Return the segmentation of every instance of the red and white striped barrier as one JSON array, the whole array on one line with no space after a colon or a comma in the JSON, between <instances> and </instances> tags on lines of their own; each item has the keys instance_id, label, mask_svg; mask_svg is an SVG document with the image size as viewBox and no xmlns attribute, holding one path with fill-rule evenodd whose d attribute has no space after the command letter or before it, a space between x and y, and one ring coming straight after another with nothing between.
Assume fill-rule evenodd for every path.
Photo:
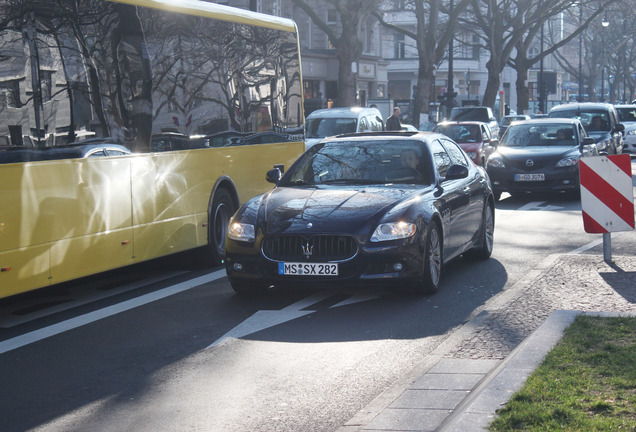
<instances>
[{"instance_id":1,"label":"red and white striped barrier","mask_svg":"<svg viewBox=\"0 0 636 432\"><path fill-rule=\"evenodd\" d=\"M626 154L603 156L580 158L579 163L582 213L585 231L589 233L604 233L633 230L635 226L634 221L634 204L632 178L631 161L630 155Z\"/></svg>"}]
</instances>

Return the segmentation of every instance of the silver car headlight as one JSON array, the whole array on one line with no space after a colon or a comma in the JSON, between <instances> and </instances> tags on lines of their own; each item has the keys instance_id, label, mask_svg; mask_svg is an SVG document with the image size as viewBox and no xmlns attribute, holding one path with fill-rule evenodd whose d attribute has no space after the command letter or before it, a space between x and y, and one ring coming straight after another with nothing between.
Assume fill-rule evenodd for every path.
<instances>
[{"instance_id":1,"label":"silver car headlight","mask_svg":"<svg viewBox=\"0 0 636 432\"><path fill-rule=\"evenodd\" d=\"M561 159L556 165L556 167L568 167L573 166L578 164L579 158L580 157L568 157Z\"/></svg>"},{"instance_id":2,"label":"silver car headlight","mask_svg":"<svg viewBox=\"0 0 636 432\"><path fill-rule=\"evenodd\" d=\"M411 237L416 233L416 226L414 223L400 222L394 222L392 223L382 223L376 228L370 240L373 242L378 242L399 239Z\"/></svg>"},{"instance_id":3,"label":"silver car headlight","mask_svg":"<svg viewBox=\"0 0 636 432\"><path fill-rule=\"evenodd\" d=\"M233 240L247 242L253 242L255 239L255 230L254 225L242 223L236 221L232 221L228 228L228 237Z\"/></svg>"},{"instance_id":4,"label":"silver car headlight","mask_svg":"<svg viewBox=\"0 0 636 432\"><path fill-rule=\"evenodd\" d=\"M496 168L505 168L505 165L503 161L500 157L490 157L488 160L487 164L489 167Z\"/></svg>"},{"instance_id":5,"label":"silver car headlight","mask_svg":"<svg viewBox=\"0 0 636 432\"><path fill-rule=\"evenodd\" d=\"M629 135L636 135L636 129L634 129L627 131L626 134Z\"/></svg>"},{"instance_id":6,"label":"silver car headlight","mask_svg":"<svg viewBox=\"0 0 636 432\"><path fill-rule=\"evenodd\" d=\"M603 150L607 149L610 145L610 140L608 139L604 140L602 140L596 143L598 150Z\"/></svg>"}]
</instances>

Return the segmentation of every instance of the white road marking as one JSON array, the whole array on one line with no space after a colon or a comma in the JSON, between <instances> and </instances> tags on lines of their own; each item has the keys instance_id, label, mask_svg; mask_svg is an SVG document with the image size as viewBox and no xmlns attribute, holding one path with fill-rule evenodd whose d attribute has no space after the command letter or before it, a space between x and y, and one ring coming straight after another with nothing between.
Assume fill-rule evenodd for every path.
<instances>
[{"instance_id":1,"label":"white road marking","mask_svg":"<svg viewBox=\"0 0 636 432\"><path fill-rule=\"evenodd\" d=\"M533 210L551 211L556 210L560 210L564 209L564 207L558 206L548 205L544 207L541 206L547 202L543 201L541 202L530 202L519 208L518 210L524 211Z\"/></svg>"},{"instance_id":2,"label":"white road marking","mask_svg":"<svg viewBox=\"0 0 636 432\"><path fill-rule=\"evenodd\" d=\"M0 343L0 354L8 352L27 345L47 338L82 326L152 302L171 296L190 289L222 278L226 276L225 270L219 270L154 292L80 316L7 340Z\"/></svg>"},{"instance_id":3,"label":"white road marking","mask_svg":"<svg viewBox=\"0 0 636 432\"><path fill-rule=\"evenodd\" d=\"M85 285L78 288L73 288L71 293L67 296L50 298L50 301L54 302L63 301L55 306L48 306L44 309L18 316L11 316L11 307L0 308L0 328L9 328L66 310L89 303L156 283L188 273L184 271L167 273L159 277L146 279L103 292L96 290L90 292ZM39 297L22 306L24 309L48 299ZM17 305L19 310L20 304ZM11 306L15 309L15 305Z\"/></svg>"},{"instance_id":4,"label":"white road marking","mask_svg":"<svg viewBox=\"0 0 636 432\"><path fill-rule=\"evenodd\" d=\"M585 245L570 252L567 254L578 254L588 250L598 245L603 243L603 239L602 238L598 238L598 239L591 242L586 245ZM613 232L615 233L611 233L611 238L613 238L618 237L618 236L623 234L625 232ZM596 234L600 236L602 234Z\"/></svg>"},{"instance_id":5,"label":"white road marking","mask_svg":"<svg viewBox=\"0 0 636 432\"><path fill-rule=\"evenodd\" d=\"M237 339L248 335L315 312L310 310L306 311L300 310L319 302L331 296L333 293L323 292L319 292L310 296L280 310L262 310L257 312L224 335L205 349L208 349L221 344L232 339Z\"/></svg>"}]
</instances>

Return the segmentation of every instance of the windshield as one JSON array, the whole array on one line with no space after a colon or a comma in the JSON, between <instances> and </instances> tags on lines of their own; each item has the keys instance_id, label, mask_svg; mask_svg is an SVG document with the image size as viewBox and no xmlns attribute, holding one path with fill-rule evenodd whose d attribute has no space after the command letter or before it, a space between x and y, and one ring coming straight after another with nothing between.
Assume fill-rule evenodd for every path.
<instances>
[{"instance_id":1,"label":"windshield","mask_svg":"<svg viewBox=\"0 0 636 432\"><path fill-rule=\"evenodd\" d=\"M458 143L467 143L480 142L482 138L479 125L473 125L447 124L449 125L438 125L435 130L435 131L443 134Z\"/></svg>"},{"instance_id":2,"label":"windshield","mask_svg":"<svg viewBox=\"0 0 636 432\"><path fill-rule=\"evenodd\" d=\"M543 124L539 125L533 124L514 124L509 127L500 144L503 146L514 147L537 146L576 146L576 131L574 125L562 124Z\"/></svg>"},{"instance_id":3,"label":"windshield","mask_svg":"<svg viewBox=\"0 0 636 432\"><path fill-rule=\"evenodd\" d=\"M617 107L616 110L618 114L619 118L621 122L636 122L636 107Z\"/></svg>"},{"instance_id":4,"label":"windshield","mask_svg":"<svg viewBox=\"0 0 636 432\"><path fill-rule=\"evenodd\" d=\"M464 121L479 121L488 123L490 120L487 109L483 108L453 108L451 112L451 120Z\"/></svg>"},{"instance_id":5,"label":"windshield","mask_svg":"<svg viewBox=\"0 0 636 432\"><path fill-rule=\"evenodd\" d=\"M509 126L512 122L521 120L525 120L526 118L522 116L518 116L516 117L504 117L501 122L501 125L504 126Z\"/></svg>"},{"instance_id":6,"label":"windshield","mask_svg":"<svg viewBox=\"0 0 636 432\"><path fill-rule=\"evenodd\" d=\"M605 132L610 131L610 126L609 112L606 110L597 110L591 109L587 110L572 109L568 110L560 110L549 113L549 117L554 118L572 118L579 119L587 132Z\"/></svg>"},{"instance_id":7,"label":"windshield","mask_svg":"<svg viewBox=\"0 0 636 432\"><path fill-rule=\"evenodd\" d=\"M357 121L355 118L315 118L306 120L306 138L323 138L331 136L349 133L355 133Z\"/></svg>"},{"instance_id":8,"label":"windshield","mask_svg":"<svg viewBox=\"0 0 636 432\"><path fill-rule=\"evenodd\" d=\"M433 177L430 159L425 143L421 141L389 140L375 141L347 141L333 142L315 146L306 152L301 158L284 176L279 185L283 186L298 185L346 184L356 185L363 184L406 183L413 184L433 184Z\"/></svg>"}]
</instances>

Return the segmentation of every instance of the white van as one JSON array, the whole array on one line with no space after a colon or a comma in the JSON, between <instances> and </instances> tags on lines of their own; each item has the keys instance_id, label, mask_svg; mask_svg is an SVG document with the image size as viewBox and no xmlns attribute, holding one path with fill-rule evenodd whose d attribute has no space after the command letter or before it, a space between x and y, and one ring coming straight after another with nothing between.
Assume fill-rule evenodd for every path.
<instances>
[{"instance_id":1,"label":"white van","mask_svg":"<svg viewBox=\"0 0 636 432\"><path fill-rule=\"evenodd\" d=\"M322 109L314 111L306 117L306 134L305 138L306 150L324 138L331 136L349 133L380 131L384 130L384 123L380 111L376 108L352 107L340 108Z\"/></svg>"}]
</instances>

